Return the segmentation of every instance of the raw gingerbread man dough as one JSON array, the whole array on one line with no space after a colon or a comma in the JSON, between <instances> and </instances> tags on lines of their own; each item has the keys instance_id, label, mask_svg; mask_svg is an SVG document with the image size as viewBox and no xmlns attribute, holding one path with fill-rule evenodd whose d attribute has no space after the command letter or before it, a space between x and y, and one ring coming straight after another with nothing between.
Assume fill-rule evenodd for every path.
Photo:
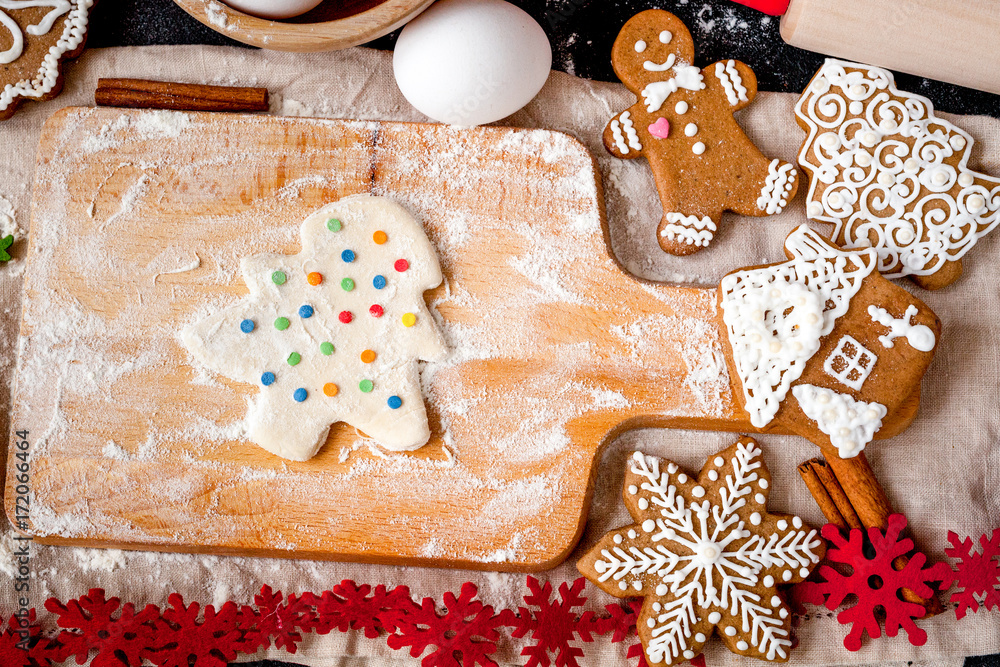
<instances>
[{"instance_id":1,"label":"raw gingerbread man dough","mask_svg":"<svg viewBox=\"0 0 1000 667\"><path fill-rule=\"evenodd\" d=\"M652 167L664 214L657 231L657 240L665 252L685 256L706 247L712 241L724 210L755 217L780 213L797 192L798 174L791 164L764 156L734 120L733 113L749 105L756 93L756 79L751 68L735 60L721 61L700 70L693 66L694 50L691 34L681 20L667 11L653 9L639 13L625 24L613 45L612 60L616 74L640 100L609 122L602 137L607 150L617 157L627 159L645 156Z\"/></svg>"}]
</instances>

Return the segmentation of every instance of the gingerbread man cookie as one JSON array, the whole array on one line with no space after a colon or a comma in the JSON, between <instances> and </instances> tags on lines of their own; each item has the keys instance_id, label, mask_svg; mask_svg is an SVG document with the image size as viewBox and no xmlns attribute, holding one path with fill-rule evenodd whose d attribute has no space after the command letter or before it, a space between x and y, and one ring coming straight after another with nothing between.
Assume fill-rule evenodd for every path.
<instances>
[{"instance_id":1,"label":"gingerbread man cookie","mask_svg":"<svg viewBox=\"0 0 1000 667\"><path fill-rule=\"evenodd\" d=\"M638 14L625 23L613 46L612 61L616 74L640 101L610 120L602 136L607 150L617 157L627 159L645 156L653 170L664 214L658 226L657 239L664 252L686 256L708 246L717 231L724 210L751 216L766 216L781 212L798 190L798 174L791 164L765 157L736 123L733 113L749 105L756 93L756 79L751 68L735 60L721 61L700 70L691 64L695 56L691 34L681 20L667 11L651 9Z\"/></svg>"},{"instance_id":2,"label":"gingerbread man cookie","mask_svg":"<svg viewBox=\"0 0 1000 667\"><path fill-rule=\"evenodd\" d=\"M577 564L581 573L607 593L617 597L645 597L636 626L648 665L654 666L674 665L697 656L714 631L734 653L776 662L787 661L792 645L790 612L775 586L802 582L822 559L826 547L818 532L793 515L771 513L766 506L772 483L759 446L748 437L709 458L697 479L680 469L676 464L637 452L629 459L622 497L635 523L607 533Z\"/></svg>"}]
</instances>

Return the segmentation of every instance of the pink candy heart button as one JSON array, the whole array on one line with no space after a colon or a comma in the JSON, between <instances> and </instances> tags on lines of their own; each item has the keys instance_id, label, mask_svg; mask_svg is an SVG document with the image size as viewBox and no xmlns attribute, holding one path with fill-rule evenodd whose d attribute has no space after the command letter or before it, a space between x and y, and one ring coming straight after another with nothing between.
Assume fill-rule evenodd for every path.
<instances>
[{"instance_id":1,"label":"pink candy heart button","mask_svg":"<svg viewBox=\"0 0 1000 667\"><path fill-rule=\"evenodd\" d=\"M656 122L649 125L648 128L649 133L653 136L660 139L666 139L669 135L670 129L670 125L666 118L659 117Z\"/></svg>"}]
</instances>

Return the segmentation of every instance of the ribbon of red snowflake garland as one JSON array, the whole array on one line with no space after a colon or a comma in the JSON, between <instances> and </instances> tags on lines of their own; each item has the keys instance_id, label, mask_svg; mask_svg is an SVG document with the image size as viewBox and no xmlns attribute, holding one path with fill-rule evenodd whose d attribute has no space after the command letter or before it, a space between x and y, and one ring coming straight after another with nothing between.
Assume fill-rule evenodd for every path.
<instances>
[{"instance_id":1,"label":"ribbon of red snowflake garland","mask_svg":"<svg viewBox=\"0 0 1000 667\"><path fill-rule=\"evenodd\" d=\"M498 610L478 599L477 586L465 582L458 593L445 592L440 605L433 597L415 602L408 588L360 585L348 580L320 594L287 595L264 586L251 606L228 602L218 608L185 602L179 594L171 594L164 609L150 604L140 610L97 589L65 603L51 597L44 606L54 615L59 631L45 632L32 611L28 618L10 617L0 636L0 665L14 667L46 667L73 659L82 666L90 658L92 667L137 667L147 660L159 667L212 667L224 667L239 656L273 646L294 654L304 634L357 631L372 639L385 636L389 646L421 658L422 667L496 667L493 657L503 632L516 639L525 639L526 667L578 667L585 650L581 646L601 636L616 644L635 637L635 624L642 602L610 603L601 614L583 610L585 579L558 585L528 577L523 607ZM896 515L885 532L868 531L877 557L868 560L862 552L862 531L854 531L846 538L828 525L823 533L833 544L829 559L852 567L851 576L824 565L817 579L801 585L795 595L799 600L836 607L849 592L858 596L859 603L841 612L837 619L852 626L844 645L859 648L863 632L876 639L881 633L872 612L875 606L888 604L886 634L892 636L904 628L911 643L923 643L927 635L912 622L923 614L913 609L893 607L894 594L875 597L868 586L869 568L885 577L885 590L900 585L915 590L931 581L957 585L950 599L960 620L969 611L1000 609L1000 528L979 538L979 546L950 532L947 555L957 560L954 569L942 562L926 568L922 556L911 557L908 569L892 574L884 569L898 553L909 551L913 542L898 539L906 520ZM638 667L646 667L640 643L634 643L627 652ZM691 662L704 667L702 655Z\"/></svg>"}]
</instances>

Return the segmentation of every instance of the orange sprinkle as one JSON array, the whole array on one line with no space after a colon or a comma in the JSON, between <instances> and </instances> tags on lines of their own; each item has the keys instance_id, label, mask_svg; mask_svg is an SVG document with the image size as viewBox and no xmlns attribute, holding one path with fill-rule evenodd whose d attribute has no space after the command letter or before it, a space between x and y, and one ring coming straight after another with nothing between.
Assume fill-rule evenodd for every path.
<instances>
[{"instance_id":1,"label":"orange sprinkle","mask_svg":"<svg viewBox=\"0 0 1000 667\"><path fill-rule=\"evenodd\" d=\"M373 233L373 240L376 244L381 245L387 242L388 238L386 232L379 230Z\"/></svg>"},{"instance_id":2,"label":"orange sprinkle","mask_svg":"<svg viewBox=\"0 0 1000 667\"><path fill-rule=\"evenodd\" d=\"M326 396L333 397L337 395L339 391L338 385L334 383L326 383L323 387L323 391Z\"/></svg>"},{"instance_id":3,"label":"orange sprinkle","mask_svg":"<svg viewBox=\"0 0 1000 667\"><path fill-rule=\"evenodd\" d=\"M323 281L323 277L321 273L317 272L310 272L307 276L307 280L309 284L315 286L321 284Z\"/></svg>"},{"instance_id":4,"label":"orange sprinkle","mask_svg":"<svg viewBox=\"0 0 1000 667\"><path fill-rule=\"evenodd\" d=\"M372 363L376 358L376 353L371 350L366 350L361 353L361 357L362 362L367 363Z\"/></svg>"}]
</instances>

